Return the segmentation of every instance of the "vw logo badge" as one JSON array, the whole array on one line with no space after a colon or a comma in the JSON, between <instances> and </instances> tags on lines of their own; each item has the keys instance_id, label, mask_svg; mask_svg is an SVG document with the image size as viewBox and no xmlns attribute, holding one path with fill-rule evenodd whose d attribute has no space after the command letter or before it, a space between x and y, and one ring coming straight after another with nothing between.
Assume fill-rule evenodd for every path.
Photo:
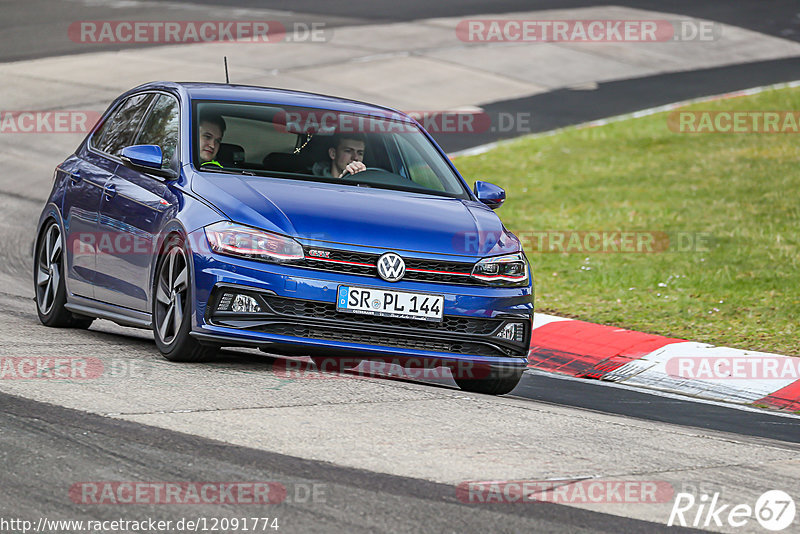
<instances>
[{"instance_id":1,"label":"vw logo badge","mask_svg":"<svg viewBox=\"0 0 800 534\"><path fill-rule=\"evenodd\" d=\"M399 281L405 275L405 264L402 258L394 252L384 253L378 260L377 267L379 276L386 281L393 282Z\"/></svg>"}]
</instances>

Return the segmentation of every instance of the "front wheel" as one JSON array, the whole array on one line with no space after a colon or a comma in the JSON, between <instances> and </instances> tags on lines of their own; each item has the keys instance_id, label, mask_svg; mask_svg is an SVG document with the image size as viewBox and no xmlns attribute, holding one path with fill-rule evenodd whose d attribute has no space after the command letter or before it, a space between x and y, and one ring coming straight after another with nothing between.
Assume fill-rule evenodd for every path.
<instances>
[{"instance_id":1,"label":"front wheel","mask_svg":"<svg viewBox=\"0 0 800 534\"><path fill-rule=\"evenodd\" d=\"M201 345L197 340L191 337L192 284L188 256L183 240L177 236L173 236L167 243L157 264L153 295L153 310L152 314L153 328L156 345L165 358L172 361L189 362L197 362L209 359L217 352L217 347Z\"/></svg>"},{"instance_id":2,"label":"front wheel","mask_svg":"<svg viewBox=\"0 0 800 534\"><path fill-rule=\"evenodd\" d=\"M64 276L65 257L64 250L64 242L59 224L54 220L50 220L37 241L34 262L34 288L36 297L37 311L41 323L50 327L58 327L87 328L93 323L94 318L74 315L66 307L66 288Z\"/></svg>"},{"instance_id":3,"label":"front wheel","mask_svg":"<svg viewBox=\"0 0 800 534\"><path fill-rule=\"evenodd\" d=\"M475 373L470 373L470 377L460 376L456 370L453 370L453 377L459 388L465 391L493 395L501 395L509 393L517 386L526 368L492 367L491 368L475 369Z\"/></svg>"}]
</instances>

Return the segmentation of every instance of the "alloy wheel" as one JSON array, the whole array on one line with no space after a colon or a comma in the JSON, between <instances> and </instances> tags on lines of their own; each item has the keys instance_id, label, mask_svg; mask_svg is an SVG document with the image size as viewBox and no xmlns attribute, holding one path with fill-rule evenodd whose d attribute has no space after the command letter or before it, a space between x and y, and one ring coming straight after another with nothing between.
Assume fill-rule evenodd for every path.
<instances>
[{"instance_id":1,"label":"alloy wheel","mask_svg":"<svg viewBox=\"0 0 800 534\"><path fill-rule=\"evenodd\" d=\"M40 312L44 315L49 314L53 307L61 278L61 263L63 248L62 236L58 224L52 223L46 232L43 244L40 248L37 261L36 288L37 303Z\"/></svg>"},{"instance_id":2,"label":"alloy wheel","mask_svg":"<svg viewBox=\"0 0 800 534\"><path fill-rule=\"evenodd\" d=\"M184 320L187 303L188 285L188 267L185 253L181 247L175 246L168 251L167 255L161 265L156 288L155 324L157 333L163 343L167 345L171 344L179 333Z\"/></svg>"}]
</instances>

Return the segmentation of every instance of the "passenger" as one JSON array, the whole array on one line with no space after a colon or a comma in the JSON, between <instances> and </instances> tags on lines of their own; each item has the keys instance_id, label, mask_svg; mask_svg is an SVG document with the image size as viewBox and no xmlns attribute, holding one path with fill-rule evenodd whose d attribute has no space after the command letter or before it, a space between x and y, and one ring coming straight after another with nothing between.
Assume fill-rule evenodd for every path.
<instances>
[{"instance_id":1,"label":"passenger","mask_svg":"<svg viewBox=\"0 0 800 534\"><path fill-rule=\"evenodd\" d=\"M355 174L368 169L363 162L366 144L366 139L364 135L359 133L351 134L337 134L332 136L328 150L329 160L317 162L312 166L311 171L313 175L337 178L342 178L346 173Z\"/></svg>"},{"instance_id":2,"label":"passenger","mask_svg":"<svg viewBox=\"0 0 800 534\"><path fill-rule=\"evenodd\" d=\"M200 123L198 129L199 160L201 166L213 166L222 168L223 166L215 159L219 151L226 126L224 119L218 115L206 115L200 117Z\"/></svg>"}]
</instances>

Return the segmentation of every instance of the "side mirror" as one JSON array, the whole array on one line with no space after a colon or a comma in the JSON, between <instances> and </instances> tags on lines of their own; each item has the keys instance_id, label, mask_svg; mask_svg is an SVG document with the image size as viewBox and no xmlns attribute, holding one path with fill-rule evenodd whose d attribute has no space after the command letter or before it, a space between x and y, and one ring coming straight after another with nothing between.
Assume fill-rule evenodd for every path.
<instances>
[{"instance_id":1,"label":"side mirror","mask_svg":"<svg viewBox=\"0 0 800 534\"><path fill-rule=\"evenodd\" d=\"M162 160L163 156L161 148L156 145L136 145L123 148L121 158L125 166L138 171L158 176L172 180L177 178L177 174L174 169L162 169Z\"/></svg>"},{"instance_id":2,"label":"side mirror","mask_svg":"<svg viewBox=\"0 0 800 534\"><path fill-rule=\"evenodd\" d=\"M478 200L494 210L498 209L504 202L506 197L505 192L503 189L496 185L488 182L476 181L474 185L474 192Z\"/></svg>"}]
</instances>

